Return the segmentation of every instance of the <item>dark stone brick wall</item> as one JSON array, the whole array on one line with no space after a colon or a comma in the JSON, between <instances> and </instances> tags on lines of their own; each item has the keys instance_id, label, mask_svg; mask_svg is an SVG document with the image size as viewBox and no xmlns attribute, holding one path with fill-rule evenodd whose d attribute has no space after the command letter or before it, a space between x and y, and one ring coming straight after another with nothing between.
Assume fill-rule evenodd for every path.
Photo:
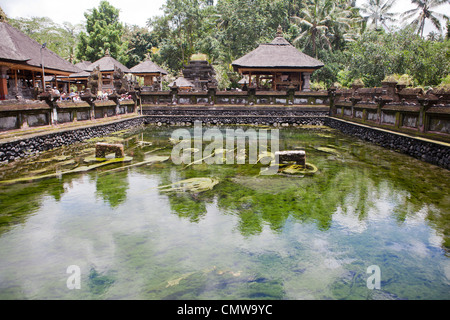
<instances>
[{"instance_id":1,"label":"dark stone brick wall","mask_svg":"<svg viewBox=\"0 0 450 320\"><path fill-rule=\"evenodd\" d=\"M171 112L164 110L156 113L145 111L143 116L108 124L48 134L22 140L6 143L0 145L0 163L22 158L44 151L105 135L118 131L147 124L168 125L191 125L196 121L201 121L205 124L221 125L232 124L250 124L269 125L278 127L302 125L325 125L339 130L345 134L353 136L374 144L403 153L423 161L437 165L443 168L450 169L450 148L448 144L428 141L355 124L327 116L325 111L303 111L297 110L294 115L292 110L280 111L276 114L272 113L269 108L263 111L251 110L246 116L237 109L234 115L231 110L227 110L227 114L223 114L223 110L210 110L202 113L194 112L189 115L183 114L178 109Z\"/></svg>"},{"instance_id":2,"label":"dark stone brick wall","mask_svg":"<svg viewBox=\"0 0 450 320\"><path fill-rule=\"evenodd\" d=\"M84 128L53 133L7 143L0 144L0 163L9 162L13 161L17 159L24 158L45 151L87 140L92 138L104 136L115 132L138 126L143 125L145 121L144 117L139 117L103 125L93 126Z\"/></svg>"},{"instance_id":3,"label":"dark stone brick wall","mask_svg":"<svg viewBox=\"0 0 450 320\"><path fill-rule=\"evenodd\" d=\"M324 125L337 129L343 133L349 135L354 136L363 140L413 157L426 162L439 166L443 168L450 169L450 147L443 143L436 143L384 131L368 127L341 121L334 118L327 118Z\"/></svg>"}]
</instances>

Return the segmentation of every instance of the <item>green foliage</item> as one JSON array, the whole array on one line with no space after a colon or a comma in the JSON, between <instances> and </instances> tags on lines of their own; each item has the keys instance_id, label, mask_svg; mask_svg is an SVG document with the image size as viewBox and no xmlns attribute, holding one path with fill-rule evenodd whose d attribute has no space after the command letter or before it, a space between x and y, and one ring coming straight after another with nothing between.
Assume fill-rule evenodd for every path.
<instances>
[{"instance_id":1,"label":"green foliage","mask_svg":"<svg viewBox=\"0 0 450 320\"><path fill-rule=\"evenodd\" d=\"M444 77L438 87L438 89L442 89L446 91L450 91L450 74L449 74L445 77Z\"/></svg>"},{"instance_id":2,"label":"green foliage","mask_svg":"<svg viewBox=\"0 0 450 320\"><path fill-rule=\"evenodd\" d=\"M317 59L319 48L331 50L341 48L347 40L353 39L358 32L360 19L353 10L350 9L345 2L341 1L321 0L312 0L304 7L299 16L293 16L292 21L301 27L301 33L294 39L294 43L304 47L309 54L314 55Z\"/></svg>"},{"instance_id":3,"label":"green foliage","mask_svg":"<svg viewBox=\"0 0 450 320\"><path fill-rule=\"evenodd\" d=\"M326 86L325 82L321 81L319 82L312 82L310 87L311 87L312 90L318 91L323 90L327 90L327 84Z\"/></svg>"},{"instance_id":4,"label":"green foliage","mask_svg":"<svg viewBox=\"0 0 450 320\"><path fill-rule=\"evenodd\" d=\"M101 1L98 7L87 11L85 15L87 21L85 26L65 24L59 25L48 18L27 18L9 19L10 23L40 43L47 42L49 48L70 61L85 60L94 61L103 57L108 49L112 56L130 68L148 57L175 76L189 60L192 55L198 53L206 54L216 70L220 90L237 86L240 76L232 71L231 62L248 53L262 43L269 42L274 38L278 25L282 26L285 38L306 54L316 57L324 63L324 67L313 73L312 81L326 87L336 84L349 88L355 79L362 79L366 86L379 86L388 75L409 75L416 86L437 86L450 71L450 24L447 23L447 34L430 33L425 40L422 36L422 22L430 18L435 26L439 26L437 19L445 18L439 11L439 6L444 0L417 0L415 9L406 12L401 16L413 20L410 26L395 30L384 22L395 22L392 10L395 0L371 0L359 8L355 1L341 0L314 0L304 1L282 0L166 0L162 8L164 14L148 19L146 28L121 24L119 17L119 10L106 1ZM420 16L426 4L431 11L429 17ZM365 29L375 24L375 30Z\"/></svg>"},{"instance_id":5,"label":"green foliage","mask_svg":"<svg viewBox=\"0 0 450 320\"><path fill-rule=\"evenodd\" d=\"M137 65L151 55L151 50L156 43L155 39L153 34L149 32L146 28L142 28L138 26L134 25L133 26L125 25L124 30L124 34L122 38L123 42L127 43L127 54L128 56L126 66L130 68Z\"/></svg>"},{"instance_id":6,"label":"green foliage","mask_svg":"<svg viewBox=\"0 0 450 320\"><path fill-rule=\"evenodd\" d=\"M398 84L405 85L409 87L415 86L416 85L416 81L415 80L411 75L407 74L402 74L404 75L398 74L392 74L394 75L389 75L382 80L384 81L393 82L397 82Z\"/></svg>"},{"instance_id":7,"label":"green foliage","mask_svg":"<svg viewBox=\"0 0 450 320\"><path fill-rule=\"evenodd\" d=\"M86 21L86 29L87 33L82 32L80 35L79 42L77 48L77 58L80 60L95 61L103 57L108 50L112 57L117 59L126 65L128 58L126 51L127 43L122 42L122 38L124 31L124 27L119 20L119 10L111 5L106 1L101 1L98 8L94 8L85 13Z\"/></svg>"},{"instance_id":8,"label":"green foliage","mask_svg":"<svg viewBox=\"0 0 450 320\"><path fill-rule=\"evenodd\" d=\"M449 40L450 40L450 19L449 22L447 24L447 28L446 39Z\"/></svg>"},{"instance_id":9,"label":"green foliage","mask_svg":"<svg viewBox=\"0 0 450 320\"><path fill-rule=\"evenodd\" d=\"M382 32L370 31L363 34L360 40L348 44L349 58L344 64L350 69L350 78L363 78L366 85L370 87L376 86L380 86L383 80L387 75L398 74L408 74L416 81L416 85L438 85L442 77L449 73L450 63L450 41L447 40L442 42L426 40L415 34L412 28L407 28L390 33Z\"/></svg>"},{"instance_id":10,"label":"green foliage","mask_svg":"<svg viewBox=\"0 0 450 320\"><path fill-rule=\"evenodd\" d=\"M8 21L11 25L41 44L46 43L48 48L70 62L74 62L75 58L75 50L77 43L77 38L82 29L82 25L73 25L67 21L61 25L54 22L49 18L45 17L32 17L30 18L25 18L9 19Z\"/></svg>"},{"instance_id":11,"label":"green foliage","mask_svg":"<svg viewBox=\"0 0 450 320\"><path fill-rule=\"evenodd\" d=\"M2 8L0 6L0 22L4 22L8 21L8 19Z\"/></svg>"}]
</instances>

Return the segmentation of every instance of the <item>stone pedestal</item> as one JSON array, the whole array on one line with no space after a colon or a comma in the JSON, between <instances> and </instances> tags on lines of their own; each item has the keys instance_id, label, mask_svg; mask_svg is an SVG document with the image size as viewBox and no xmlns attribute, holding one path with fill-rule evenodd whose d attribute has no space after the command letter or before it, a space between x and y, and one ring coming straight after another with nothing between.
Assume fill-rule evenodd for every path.
<instances>
[{"instance_id":1,"label":"stone pedestal","mask_svg":"<svg viewBox=\"0 0 450 320\"><path fill-rule=\"evenodd\" d=\"M302 91L311 91L310 87L310 83L311 73L305 72L303 74L303 86Z\"/></svg>"},{"instance_id":2,"label":"stone pedestal","mask_svg":"<svg viewBox=\"0 0 450 320\"><path fill-rule=\"evenodd\" d=\"M119 144L97 143L96 146L96 158L101 158L101 159L105 158L107 154L114 153L116 158L123 158L125 157L124 150L124 146L121 144Z\"/></svg>"},{"instance_id":3,"label":"stone pedestal","mask_svg":"<svg viewBox=\"0 0 450 320\"><path fill-rule=\"evenodd\" d=\"M275 153L275 156L278 156L279 162L279 163L290 162L294 162L299 165L306 166L306 152L303 150L295 150L293 151L279 151Z\"/></svg>"}]
</instances>

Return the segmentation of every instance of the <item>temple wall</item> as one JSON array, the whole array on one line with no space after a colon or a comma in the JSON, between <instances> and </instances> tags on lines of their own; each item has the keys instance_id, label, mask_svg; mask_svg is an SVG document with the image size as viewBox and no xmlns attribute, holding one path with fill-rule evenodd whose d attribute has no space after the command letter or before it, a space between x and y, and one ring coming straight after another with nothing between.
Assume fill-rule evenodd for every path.
<instances>
[{"instance_id":1,"label":"temple wall","mask_svg":"<svg viewBox=\"0 0 450 320\"><path fill-rule=\"evenodd\" d=\"M86 127L75 129L67 129L52 133L44 134L46 133L40 134L30 138L20 139L13 141L2 143L0 143L0 163L8 162L28 157L41 152L72 144L90 139L107 135L119 131L143 125L145 122L145 117L135 117L135 118L124 120L120 120L107 124L86 126Z\"/></svg>"},{"instance_id":2,"label":"temple wall","mask_svg":"<svg viewBox=\"0 0 450 320\"><path fill-rule=\"evenodd\" d=\"M432 90L425 92L421 89L405 88L394 83L384 83L382 88L356 88L348 90L341 90L334 92L330 106L330 116L369 126L441 141L450 142L450 93L442 90Z\"/></svg>"},{"instance_id":3,"label":"temple wall","mask_svg":"<svg viewBox=\"0 0 450 320\"><path fill-rule=\"evenodd\" d=\"M48 103L44 101L28 100L6 100L0 102L0 131L4 131L34 127L44 126L54 124L59 124L103 118L136 112L136 106L134 101L122 101L118 103L111 101L95 101L91 103L83 102L57 102Z\"/></svg>"},{"instance_id":4,"label":"temple wall","mask_svg":"<svg viewBox=\"0 0 450 320\"><path fill-rule=\"evenodd\" d=\"M307 92L291 90L281 91L257 91L253 89L246 91L217 91L216 88L210 88L206 91L190 92L184 92L175 87L170 91L158 92L144 91L140 92L139 96L141 105L145 107L159 105L201 105L205 106L220 105L236 105L243 106L272 105L276 106L297 105L329 105L329 97L327 91L317 92Z\"/></svg>"},{"instance_id":5,"label":"temple wall","mask_svg":"<svg viewBox=\"0 0 450 320\"><path fill-rule=\"evenodd\" d=\"M134 101L106 102L90 100L78 104L46 101L20 102L4 101L0 103L0 131L53 124L55 108L58 114L57 123L73 122L103 118L125 113L135 113L136 117L120 125L115 124L104 127L87 122L85 128L73 130L68 129L63 133L43 135L38 138L0 144L0 162L9 161L42 151L103 135L139 124L186 126L192 125L196 120L208 125L249 124L282 127L309 125L325 125L338 129L342 132L445 168L450 169L450 94L443 92L425 92L388 87L381 88L362 88L323 92L271 92L215 91L186 93L175 90L168 92L139 92ZM136 116L138 112L143 113L141 117Z\"/></svg>"}]
</instances>

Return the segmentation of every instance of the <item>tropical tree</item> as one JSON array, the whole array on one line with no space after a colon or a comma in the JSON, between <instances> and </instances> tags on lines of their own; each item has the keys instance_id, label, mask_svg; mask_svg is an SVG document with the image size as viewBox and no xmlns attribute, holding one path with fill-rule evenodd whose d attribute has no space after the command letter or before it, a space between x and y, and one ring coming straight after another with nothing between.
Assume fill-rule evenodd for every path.
<instances>
[{"instance_id":1,"label":"tropical tree","mask_svg":"<svg viewBox=\"0 0 450 320\"><path fill-rule=\"evenodd\" d=\"M78 36L82 29L83 29L81 25L74 25L68 22L65 22L61 25L56 23L48 17L33 17L29 18L22 18L10 19L8 20L10 24L41 44L46 43L48 48L70 62L74 62L75 58L75 52Z\"/></svg>"},{"instance_id":2,"label":"tropical tree","mask_svg":"<svg viewBox=\"0 0 450 320\"><path fill-rule=\"evenodd\" d=\"M322 48L332 49L332 42L333 38L336 34L340 34L344 30L350 29L352 25L352 12L336 4L336 1L328 0L312 0L301 12L301 16L293 16L292 21L301 27L302 31L298 37L294 41L294 43L299 44L303 42L303 47L306 48L311 47L312 54L317 58L319 47Z\"/></svg>"},{"instance_id":3,"label":"tropical tree","mask_svg":"<svg viewBox=\"0 0 450 320\"><path fill-rule=\"evenodd\" d=\"M411 0L412 3L416 5L416 8L407 11L402 14L402 16L405 21L413 18L411 25L415 27L417 31L417 33L423 37L425 26L426 19L430 20L433 26L441 32L441 24L440 19L444 19L449 20L449 17L444 14L434 11L433 10L446 3L450 3L450 0Z\"/></svg>"},{"instance_id":4,"label":"tropical tree","mask_svg":"<svg viewBox=\"0 0 450 320\"><path fill-rule=\"evenodd\" d=\"M397 0L368 0L368 2L364 3L362 7L362 12L368 16L363 17L368 20L374 26L375 30L378 30L380 26L384 26L388 30L390 29L386 22L394 22L396 17L397 13L392 13L391 11L394 5L396 4Z\"/></svg>"},{"instance_id":5,"label":"tropical tree","mask_svg":"<svg viewBox=\"0 0 450 320\"><path fill-rule=\"evenodd\" d=\"M7 17L5 13L4 12L0 6L0 22L5 22L7 21Z\"/></svg>"},{"instance_id":6,"label":"tropical tree","mask_svg":"<svg viewBox=\"0 0 450 320\"><path fill-rule=\"evenodd\" d=\"M84 14L87 20L86 25L87 34L81 31L77 48L77 59L82 60L95 61L103 57L108 50L110 55L125 64L127 62L126 49L127 43L122 42L122 36L125 28L119 20L119 9L114 7L106 1L101 1L99 7L90 10Z\"/></svg>"},{"instance_id":7,"label":"tropical tree","mask_svg":"<svg viewBox=\"0 0 450 320\"><path fill-rule=\"evenodd\" d=\"M147 28L144 28L134 25L133 26L125 25L124 32L122 39L124 43L127 43L127 52L128 60L126 64L127 67L130 68L135 66L146 59L151 53L151 49L156 45L153 35L149 32Z\"/></svg>"},{"instance_id":8,"label":"tropical tree","mask_svg":"<svg viewBox=\"0 0 450 320\"><path fill-rule=\"evenodd\" d=\"M446 39L449 40L450 40L450 19L447 23L447 28Z\"/></svg>"}]
</instances>

